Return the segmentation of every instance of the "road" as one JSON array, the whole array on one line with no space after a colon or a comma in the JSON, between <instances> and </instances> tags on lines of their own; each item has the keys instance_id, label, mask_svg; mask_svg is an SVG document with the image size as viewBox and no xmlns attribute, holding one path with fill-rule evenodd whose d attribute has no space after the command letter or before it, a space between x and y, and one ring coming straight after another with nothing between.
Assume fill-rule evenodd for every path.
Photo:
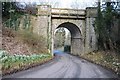
<instances>
[{"instance_id":1,"label":"road","mask_svg":"<svg viewBox=\"0 0 120 80\"><path fill-rule=\"evenodd\" d=\"M22 71L8 76L4 76L4 78L114 78L118 76L113 73L105 69L100 66L94 64L87 61L71 55L69 54L63 53L61 54L57 54L57 55L53 60L48 63L43 64L43 65L32 68L28 70Z\"/></svg>"}]
</instances>

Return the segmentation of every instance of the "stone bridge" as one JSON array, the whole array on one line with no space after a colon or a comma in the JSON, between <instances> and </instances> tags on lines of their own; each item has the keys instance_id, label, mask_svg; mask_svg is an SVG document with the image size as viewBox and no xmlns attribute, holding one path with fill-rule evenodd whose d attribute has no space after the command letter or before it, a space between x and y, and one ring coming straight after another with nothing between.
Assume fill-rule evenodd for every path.
<instances>
[{"instance_id":1,"label":"stone bridge","mask_svg":"<svg viewBox=\"0 0 120 80\"><path fill-rule=\"evenodd\" d=\"M35 26L34 31L38 33L39 34L43 34L47 39L48 48L49 48L52 53L53 53L54 45L54 31L58 28L62 27L66 28L70 31L71 35L71 53L75 55L81 55L81 54L90 52L97 49L96 40L97 42L96 37L94 29L94 21L96 16L97 10L97 8L93 7L89 7L84 10L85 9L73 9L57 8L51 8L51 6L49 5L41 5L37 6L38 10L36 27Z\"/></svg>"}]
</instances>

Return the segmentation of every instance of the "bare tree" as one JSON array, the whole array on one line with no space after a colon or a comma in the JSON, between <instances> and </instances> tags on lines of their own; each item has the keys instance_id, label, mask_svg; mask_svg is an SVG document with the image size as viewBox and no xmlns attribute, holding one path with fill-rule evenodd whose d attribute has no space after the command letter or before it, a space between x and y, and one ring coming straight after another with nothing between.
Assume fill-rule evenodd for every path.
<instances>
[{"instance_id":1,"label":"bare tree","mask_svg":"<svg viewBox=\"0 0 120 80\"><path fill-rule=\"evenodd\" d=\"M71 8L75 9L79 9L80 5L78 1L79 0L76 0L72 2L71 7Z\"/></svg>"},{"instance_id":2,"label":"bare tree","mask_svg":"<svg viewBox=\"0 0 120 80\"><path fill-rule=\"evenodd\" d=\"M55 34L55 44L56 48L59 47L60 47L64 46L65 40L65 29L63 28L58 28L58 29Z\"/></svg>"},{"instance_id":3,"label":"bare tree","mask_svg":"<svg viewBox=\"0 0 120 80\"><path fill-rule=\"evenodd\" d=\"M39 0L39 4L48 5L50 5L54 8L58 8L60 5L58 0L53 0L55 1L49 0L45 1L43 0Z\"/></svg>"},{"instance_id":4,"label":"bare tree","mask_svg":"<svg viewBox=\"0 0 120 80\"><path fill-rule=\"evenodd\" d=\"M54 8L58 8L60 5L58 1L54 2L51 2L52 7Z\"/></svg>"}]
</instances>

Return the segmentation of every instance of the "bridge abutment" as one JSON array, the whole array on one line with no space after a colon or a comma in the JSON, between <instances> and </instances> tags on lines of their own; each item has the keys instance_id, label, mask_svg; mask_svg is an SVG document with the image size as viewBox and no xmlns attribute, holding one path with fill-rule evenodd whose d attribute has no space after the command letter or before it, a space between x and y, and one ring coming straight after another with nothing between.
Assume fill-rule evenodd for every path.
<instances>
[{"instance_id":1,"label":"bridge abutment","mask_svg":"<svg viewBox=\"0 0 120 80\"><path fill-rule=\"evenodd\" d=\"M85 31L86 35L85 40L85 53L87 53L91 52L95 50L97 50L97 41L94 28L95 21L97 10L97 9L92 7L88 7L87 9L86 7L86 27L85 25L86 29L86 33Z\"/></svg>"},{"instance_id":2,"label":"bridge abutment","mask_svg":"<svg viewBox=\"0 0 120 80\"><path fill-rule=\"evenodd\" d=\"M82 38L71 38L71 54L76 55L80 55L84 53L83 51L84 49L82 48L84 48L82 40Z\"/></svg>"}]
</instances>

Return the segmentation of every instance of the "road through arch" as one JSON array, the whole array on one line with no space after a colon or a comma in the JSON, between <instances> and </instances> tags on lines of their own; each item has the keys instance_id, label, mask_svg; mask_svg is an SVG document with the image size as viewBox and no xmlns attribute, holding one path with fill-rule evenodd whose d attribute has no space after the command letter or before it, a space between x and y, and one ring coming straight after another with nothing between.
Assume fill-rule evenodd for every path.
<instances>
[{"instance_id":1,"label":"road through arch","mask_svg":"<svg viewBox=\"0 0 120 80\"><path fill-rule=\"evenodd\" d=\"M71 35L71 54L75 55L79 55L83 53L83 44L81 32L78 26L73 23L69 22L65 22L63 23L62 23L56 27L56 29L59 28L64 27L62 28L66 28L70 31Z\"/></svg>"}]
</instances>

